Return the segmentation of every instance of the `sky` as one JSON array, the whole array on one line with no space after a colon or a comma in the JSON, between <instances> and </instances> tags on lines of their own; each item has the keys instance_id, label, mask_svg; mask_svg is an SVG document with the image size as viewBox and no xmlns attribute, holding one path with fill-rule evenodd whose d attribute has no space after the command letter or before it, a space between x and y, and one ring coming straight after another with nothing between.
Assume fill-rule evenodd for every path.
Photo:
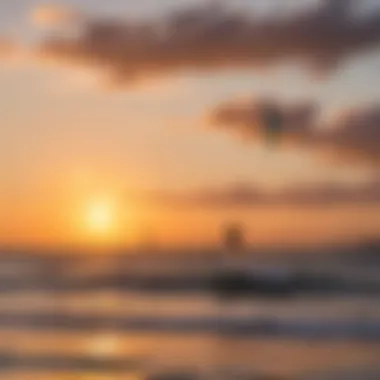
<instances>
[{"instance_id":1,"label":"sky","mask_svg":"<svg viewBox=\"0 0 380 380\"><path fill-rule=\"evenodd\" d=\"M380 232L380 184L378 174L380 127L380 88L377 81L380 64L380 9L371 1L292 1L279 2L244 0L233 2L190 0L134 1L66 0L46 4L36 0L3 0L0 4L0 169L0 245L11 246L100 244L101 236L108 243L135 244L147 236L165 246L217 244L223 224L233 221L243 224L252 245L315 244L378 237ZM268 100L282 116L284 132L277 147L271 148L260 134L260 113Z\"/></svg>"}]
</instances>

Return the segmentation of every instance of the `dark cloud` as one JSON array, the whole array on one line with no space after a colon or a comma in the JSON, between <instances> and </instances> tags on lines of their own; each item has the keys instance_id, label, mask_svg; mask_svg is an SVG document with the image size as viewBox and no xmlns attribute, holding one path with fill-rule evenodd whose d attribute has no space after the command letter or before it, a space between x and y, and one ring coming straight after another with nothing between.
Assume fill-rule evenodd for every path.
<instances>
[{"instance_id":1,"label":"dark cloud","mask_svg":"<svg viewBox=\"0 0 380 380\"><path fill-rule=\"evenodd\" d=\"M280 133L283 144L289 143L301 148L311 149L315 152L328 153L336 160L358 162L377 165L380 161L380 105L375 105L349 110L342 113L340 117L330 121L322 121L317 112L318 107L311 102L306 102L288 106L279 103L258 101L238 104L232 102L220 105L211 115L211 124L217 128L243 137L249 141L264 140L260 135L264 133L266 126L262 116L264 111L268 105L280 115L282 120L282 127Z\"/></svg>"},{"instance_id":2,"label":"dark cloud","mask_svg":"<svg viewBox=\"0 0 380 380\"><path fill-rule=\"evenodd\" d=\"M317 147L327 150L338 158L344 160L351 159L371 163L377 166L380 162L380 105L375 105L348 111L329 126L328 130L322 133L318 133L315 139L315 143Z\"/></svg>"},{"instance_id":3,"label":"dark cloud","mask_svg":"<svg viewBox=\"0 0 380 380\"><path fill-rule=\"evenodd\" d=\"M268 192L252 185L241 185L229 186L217 189L200 190L196 192L171 194L164 192L151 194L147 195L147 199L154 203L157 203L163 206L182 207L199 207L222 208L229 207L233 208L240 207L282 206L303 207L322 206L380 204L380 182L375 181L369 184L356 186L350 185L334 184L308 185Z\"/></svg>"},{"instance_id":4,"label":"dark cloud","mask_svg":"<svg viewBox=\"0 0 380 380\"><path fill-rule=\"evenodd\" d=\"M281 119L282 129L283 133L287 139L291 139L300 140L306 143L316 131L316 123L317 109L316 105L310 102L306 102L290 105L284 105L271 100L259 100L248 102L236 102L226 103L221 105L215 109L210 118L211 124L217 127L230 132L241 135L245 138L254 140L261 138L265 131L263 119L264 112L269 109L279 115Z\"/></svg>"},{"instance_id":5,"label":"dark cloud","mask_svg":"<svg viewBox=\"0 0 380 380\"><path fill-rule=\"evenodd\" d=\"M271 18L260 18L244 12L231 12L220 6L210 6L184 10L171 14L163 20L151 21L124 21L85 18L75 33L49 36L40 44L39 53L43 56L66 62L77 63L98 67L104 70L119 83L153 74L173 72L180 70L205 70L209 69L251 67L276 64L285 61L301 61L312 67L320 69L332 68L349 57L377 47L380 43L380 12L375 12L365 17L356 17L351 9L350 0L325 0L320 7L301 12L288 16L275 15Z\"/></svg>"}]
</instances>

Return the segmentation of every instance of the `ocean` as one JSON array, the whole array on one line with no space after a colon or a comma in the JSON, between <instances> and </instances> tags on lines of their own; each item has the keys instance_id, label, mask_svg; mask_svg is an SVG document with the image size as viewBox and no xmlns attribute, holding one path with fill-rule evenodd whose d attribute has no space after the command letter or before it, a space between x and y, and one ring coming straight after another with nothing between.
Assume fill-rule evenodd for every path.
<instances>
[{"instance_id":1,"label":"ocean","mask_svg":"<svg viewBox=\"0 0 380 380\"><path fill-rule=\"evenodd\" d=\"M88 380L149 379L247 379L255 380L298 379L302 380L327 379L380 379L380 256L375 248L358 248L340 252L304 254L258 255L249 252L241 256L223 255L219 252L154 252L134 254L83 255L76 253L3 252L0 259L0 378L5 380L43 380L84 379Z\"/></svg>"}]
</instances>

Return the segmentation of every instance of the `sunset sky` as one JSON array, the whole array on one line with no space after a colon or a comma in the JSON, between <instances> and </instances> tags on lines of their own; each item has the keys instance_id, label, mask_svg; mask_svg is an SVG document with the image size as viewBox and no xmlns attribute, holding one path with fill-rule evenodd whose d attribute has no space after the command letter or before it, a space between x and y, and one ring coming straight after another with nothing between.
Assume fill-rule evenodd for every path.
<instances>
[{"instance_id":1,"label":"sunset sky","mask_svg":"<svg viewBox=\"0 0 380 380\"><path fill-rule=\"evenodd\" d=\"M224 2L235 6L203 0L64 0L53 5L34 0L1 0L0 6L0 85L0 245L20 246L113 243L128 245L138 243L146 233L162 245L213 244L218 242L220 228L225 222L238 221L244 225L252 244L319 243L380 236L380 182L379 177L380 145L380 7L374 1L351 0L353 11L348 10L349 1L322 2L307 0L277 2L246 0ZM257 112L268 97L284 116L284 134L278 146L270 149L258 132Z\"/></svg>"}]
</instances>

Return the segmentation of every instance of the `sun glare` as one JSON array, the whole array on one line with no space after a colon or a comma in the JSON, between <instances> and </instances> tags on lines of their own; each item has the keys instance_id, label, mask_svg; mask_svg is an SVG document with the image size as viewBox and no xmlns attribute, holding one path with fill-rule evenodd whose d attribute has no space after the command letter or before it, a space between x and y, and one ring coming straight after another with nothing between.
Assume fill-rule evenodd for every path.
<instances>
[{"instance_id":1,"label":"sun glare","mask_svg":"<svg viewBox=\"0 0 380 380\"><path fill-rule=\"evenodd\" d=\"M87 217L88 221L88 225L91 230L98 232L104 232L110 230L112 226L113 222L113 211L110 204L105 201L96 201L88 206Z\"/></svg>"},{"instance_id":2,"label":"sun glare","mask_svg":"<svg viewBox=\"0 0 380 380\"><path fill-rule=\"evenodd\" d=\"M95 248L102 247L119 246L130 243L134 238L134 229L136 225L135 212L133 205L125 200L118 192L107 192L109 193L88 194L84 194L80 197L78 197L73 216L73 239L79 244Z\"/></svg>"},{"instance_id":3,"label":"sun glare","mask_svg":"<svg viewBox=\"0 0 380 380\"><path fill-rule=\"evenodd\" d=\"M114 201L110 199L104 198L97 198L89 201L86 206L85 213L85 226L88 232L95 236L99 238L111 237L115 232L117 228L117 215L118 211Z\"/></svg>"}]
</instances>

